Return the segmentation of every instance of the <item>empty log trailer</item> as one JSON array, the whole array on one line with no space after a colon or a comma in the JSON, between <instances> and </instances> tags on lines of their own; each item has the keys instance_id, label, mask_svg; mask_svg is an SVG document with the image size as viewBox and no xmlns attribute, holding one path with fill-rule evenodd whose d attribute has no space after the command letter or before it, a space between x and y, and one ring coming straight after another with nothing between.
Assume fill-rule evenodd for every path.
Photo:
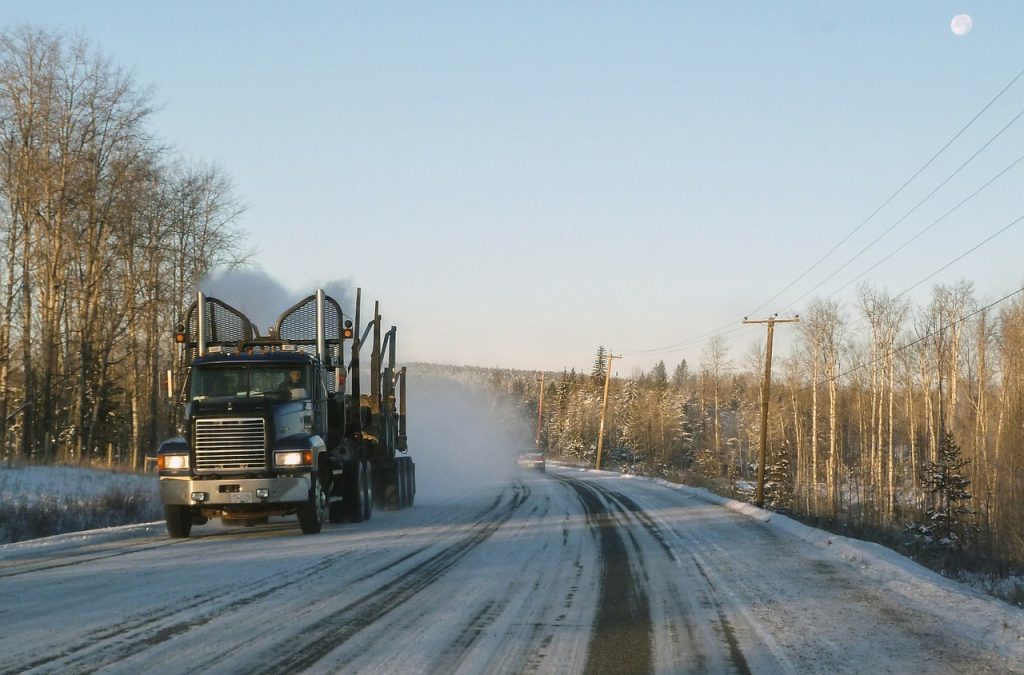
<instances>
[{"instance_id":1,"label":"empty log trailer","mask_svg":"<svg viewBox=\"0 0 1024 675\"><path fill-rule=\"evenodd\" d=\"M172 538L188 537L192 527L220 517L225 524L252 525L264 523L272 516L296 515L303 534L320 533L323 522L359 522L371 518L374 506L395 510L412 506L416 491L415 466L408 452L406 429L406 369L396 367L396 326L383 333L378 301L374 303L374 316L360 335L361 289L357 291L354 321L345 317L337 301L319 290L284 312L264 337L247 317L221 300L198 293L174 335L186 367L178 382L168 373L168 393L181 407L179 435L162 442L157 451L159 485L168 531ZM360 359L370 333L369 393L362 393Z\"/></svg>"}]
</instances>

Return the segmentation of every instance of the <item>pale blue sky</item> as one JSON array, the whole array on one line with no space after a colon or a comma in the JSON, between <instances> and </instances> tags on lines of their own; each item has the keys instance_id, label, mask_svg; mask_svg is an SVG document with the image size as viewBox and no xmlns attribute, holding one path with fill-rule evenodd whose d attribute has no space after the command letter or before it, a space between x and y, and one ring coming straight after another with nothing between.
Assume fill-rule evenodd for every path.
<instances>
[{"instance_id":1,"label":"pale blue sky","mask_svg":"<svg viewBox=\"0 0 1024 675\"><path fill-rule=\"evenodd\" d=\"M764 335L757 327L735 332L744 316L801 313L812 296L832 293L899 246L1024 153L1024 120L1014 125L932 198L832 280L820 282L899 219L1024 108L1023 77L905 192L815 270L767 306L761 307L867 217L1024 68L1024 3L1018 1L561 3L69 2L0 2L3 26L27 23L81 34L155 90L154 130L187 157L218 162L234 179L237 196L250 206L241 220L263 270L300 297L326 280L348 278L382 301L387 320L399 323L405 359L546 369L589 368L598 344L627 355L615 370L647 369L657 360L699 362L707 333L727 326L734 360ZM865 277L897 294L1024 214L1023 163ZM1024 224L1015 226L912 293L923 300L932 283L971 279L981 299L993 300L1024 285ZM950 19L961 11L973 15L974 29L962 38L950 32ZM835 295L855 315L853 285ZM650 355L644 350L688 341L681 349Z\"/></svg>"}]
</instances>

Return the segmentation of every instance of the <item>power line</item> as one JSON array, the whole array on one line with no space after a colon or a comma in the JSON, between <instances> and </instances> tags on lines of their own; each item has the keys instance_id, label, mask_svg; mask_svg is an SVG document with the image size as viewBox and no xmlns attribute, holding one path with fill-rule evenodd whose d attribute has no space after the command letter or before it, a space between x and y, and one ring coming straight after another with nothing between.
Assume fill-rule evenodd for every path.
<instances>
[{"instance_id":1,"label":"power line","mask_svg":"<svg viewBox=\"0 0 1024 675\"><path fill-rule=\"evenodd\" d=\"M1024 216L1020 216L1007 224L977 244L926 276L892 297L895 300L905 295L950 267L1016 225L1024 221ZM1022 292L1024 288L1021 288L986 306L954 321L944 328L950 327L1015 295ZM887 355L883 355L865 364L856 367L837 376L837 379L858 369L877 362ZM920 341L920 339L891 353L894 354ZM926 339L936 333L932 333L921 338ZM817 383L822 384L828 380Z\"/></svg>"},{"instance_id":2,"label":"power line","mask_svg":"<svg viewBox=\"0 0 1024 675\"><path fill-rule=\"evenodd\" d=\"M781 290L761 305L749 313L755 314L777 299L801 280L844 244L908 187L911 183L947 149L1008 90L1024 75L1024 70L1021 70L1010 82L977 113L951 138L908 179L878 207L826 253ZM798 298L803 299L807 294Z\"/></svg>"},{"instance_id":3,"label":"power line","mask_svg":"<svg viewBox=\"0 0 1024 675\"><path fill-rule=\"evenodd\" d=\"M926 169L942 154L1024 75L1023 68L937 151L879 206L834 246L781 290L748 314L755 314L777 299L815 269L860 230L899 195ZM792 305L802 300L838 273L890 232L961 171L1024 114L1023 109L994 136L936 188L895 223L867 246L811 289L789 304ZM731 339L737 337L743 330L735 328L735 324L730 323L679 342L655 348L623 352L630 355L657 355L681 351L715 335L723 335ZM950 211L906 242L861 275L866 274L910 243L1000 177L1024 158L1023 156ZM945 269L948 265L921 281L918 285ZM829 297L849 286L851 281L833 293Z\"/></svg>"},{"instance_id":4,"label":"power line","mask_svg":"<svg viewBox=\"0 0 1024 675\"><path fill-rule=\"evenodd\" d=\"M900 218L852 257L814 286L792 302L799 302L815 291L840 272L894 229L934 195L976 158L1013 124L1024 115L1023 108L1014 118L1003 127L978 150L973 154L952 173L927 195L916 204Z\"/></svg>"},{"instance_id":5,"label":"power line","mask_svg":"<svg viewBox=\"0 0 1024 675\"><path fill-rule=\"evenodd\" d=\"M737 326L732 322L717 329L706 332L688 339L661 347L643 350L629 351L625 351L622 353L633 356L656 355L681 351L687 347L695 345L705 340L716 336L729 337L742 332L752 332L740 326Z\"/></svg>"},{"instance_id":6,"label":"power line","mask_svg":"<svg viewBox=\"0 0 1024 675\"><path fill-rule=\"evenodd\" d=\"M895 300L905 295L950 267L954 264L975 251L1012 227L1024 221L1024 215L1012 221L977 244L939 268L892 297ZM862 317L854 321L853 326L862 325L866 323L866 319ZM1020 290L1015 292L992 304L996 304L1015 294L1020 292ZM843 288L839 288L833 295Z\"/></svg>"},{"instance_id":7,"label":"power line","mask_svg":"<svg viewBox=\"0 0 1024 675\"><path fill-rule=\"evenodd\" d=\"M900 298L950 267L1016 225L1024 221L1024 216L1020 216L1007 224L972 247L894 296L894 300ZM662 350L648 350L640 352L625 352L631 355L651 355L661 353L669 353L675 351L681 351L683 347L673 347ZM740 333L750 333L754 331L744 330L742 326L731 330L724 337L731 339L739 337ZM993 304L1000 302L1024 290L1020 289ZM688 343L678 343L683 346ZM1023 156L1019 161L1024 160Z\"/></svg>"},{"instance_id":8,"label":"power line","mask_svg":"<svg viewBox=\"0 0 1024 675\"><path fill-rule=\"evenodd\" d=\"M1021 156L995 176L957 204L905 242L857 276L831 293L828 297L834 296L881 265L907 246L964 205L1024 160L1024 155Z\"/></svg>"},{"instance_id":9,"label":"power line","mask_svg":"<svg viewBox=\"0 0 1024 675\"><path fill-rule=\"evenodd\" d=\"M1021 216L1011 222L979 243L937 270L895 296L894 299L902 296L935 276L965 257L1004 232L1024 220L1024 216Z\"/></svg>"}]
</instances>

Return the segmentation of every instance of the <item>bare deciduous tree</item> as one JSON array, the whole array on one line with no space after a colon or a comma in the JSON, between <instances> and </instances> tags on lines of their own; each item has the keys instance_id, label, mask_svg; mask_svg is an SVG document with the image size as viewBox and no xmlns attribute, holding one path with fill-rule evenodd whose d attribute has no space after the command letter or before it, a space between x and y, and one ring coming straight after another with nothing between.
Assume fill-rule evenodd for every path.
<instances>
[{"instance_id":1,"label":"bare deciduous tree","mask_svg":"<svg viewBox=\"0 0 1024 675\"><path fill-rule=\"evenodd\" d=\"M12 404L26 404L18 429L22 455L40 460L82 461L105 452L137 465L144 427L150 429L149 443L166 430L166 419L160 421L155 372L170 365L170 353L162 355L158 345L169 340L171 329L199 276L218 263L236 263L242 258L232 226L240 211L224 173L213 167L184 167L154 141L147 125L152 111L149 92L138 88L131 76L95 52L85 41L28 26L0 32L0 240L3 244L0 308L4 321L0 344L5 354L20 353L20 368L6 359L0 366L0 410L6 415Z\"/></svg>"}]
</instances>

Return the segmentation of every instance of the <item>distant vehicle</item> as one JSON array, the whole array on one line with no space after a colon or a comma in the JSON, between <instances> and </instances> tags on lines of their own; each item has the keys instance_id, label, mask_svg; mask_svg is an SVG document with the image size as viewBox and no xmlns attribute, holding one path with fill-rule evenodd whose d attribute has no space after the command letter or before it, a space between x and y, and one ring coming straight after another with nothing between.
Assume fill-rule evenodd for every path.
<instances>
[{"instance_id":1,"label":"distant vehicle","mask_svg":"<svg viewBox=\"0 0 1024 675\"><path fill-rule=\"evenodd\" d=\"M536 469L542 472L546 472L546 464L544 454L537 452L528 452L520 454L518 461L519 467Z\"/></svg>"}]
</instances>

